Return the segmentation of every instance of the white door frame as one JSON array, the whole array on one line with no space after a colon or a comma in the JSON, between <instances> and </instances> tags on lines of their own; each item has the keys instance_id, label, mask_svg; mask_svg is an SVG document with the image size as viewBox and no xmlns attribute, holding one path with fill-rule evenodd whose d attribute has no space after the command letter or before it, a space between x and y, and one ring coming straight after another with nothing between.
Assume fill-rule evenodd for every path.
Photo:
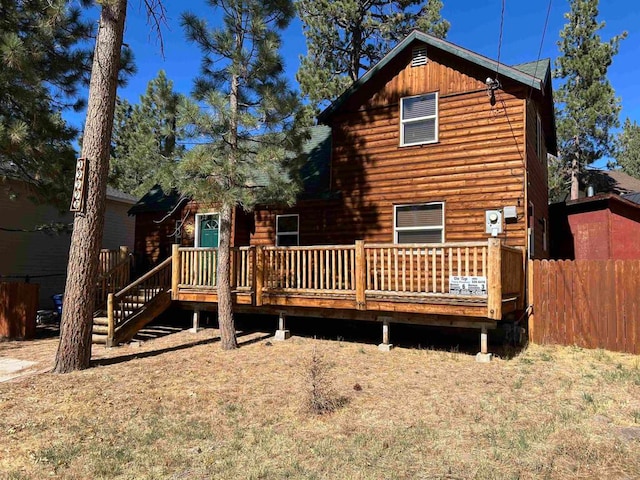
<instances>
[{"instance_id":1,"label":"white door frame","mask_svg":"<svg viewBox=\"0 0 640 480\"><path fill-rule=\"evenodd\" d=\"M200 222L202 217L207 216L216 215L218 218L218 224L220 224L220 216L219 212L214 211L212 212L200 213L196 213L195 218L195 232L194 245L196 248L200 247ZM220 236L218 232L218 248L219 246Z\"/></svg>"}]
</instances>

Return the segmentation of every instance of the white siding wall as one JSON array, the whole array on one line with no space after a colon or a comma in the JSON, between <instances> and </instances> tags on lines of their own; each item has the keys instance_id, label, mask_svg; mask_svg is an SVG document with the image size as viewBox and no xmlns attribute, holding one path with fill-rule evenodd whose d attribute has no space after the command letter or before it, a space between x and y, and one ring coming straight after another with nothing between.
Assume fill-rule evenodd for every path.
<instances>
[{"instance_id":1,"label":"white siding wall","mask_svg":"<svg viewBox=\"0 0 640 480\"><path fill-rule=\"evenodd\" d=\"M102 248L117 249L121 246L127 246L133 252L135 231L135 216L127 216L127 212L132 205L111 200L107 200L105 219L105 223L102 241Z\"/></svg>"},{"instance_id":2,"label":"white siding wall","mask_svg":"<svg viewBox=\"0 0 640 480\"><path fill-rule=\"evenodd\" d=\"M49 235L39 232L30 233L16 232L7 232L0 229L0 282L11 281L23 281L26 275L33 277L45 275L52 275L44 278L33 278L31 282L40 284L40 308L47 309L53 308L51 295L63 292L65 284L71 234ZM54 208L44 205L34 205L27 197L28 193L24 187L18 184L12 183L12 189L18 193L18 198L14 201L10 200L4 190L0 190L0 227L7 229L32 229L38 225L53 222L71 223L74 217L68 212L61 214ZM133 250L134 230L134 217L128 217L126 212L131 205L107 200L105 230L103 238L103 247L113 249L125 244ZM9 276L19 276L23 278L5 278Z\"/></svg>"}]
</instances>

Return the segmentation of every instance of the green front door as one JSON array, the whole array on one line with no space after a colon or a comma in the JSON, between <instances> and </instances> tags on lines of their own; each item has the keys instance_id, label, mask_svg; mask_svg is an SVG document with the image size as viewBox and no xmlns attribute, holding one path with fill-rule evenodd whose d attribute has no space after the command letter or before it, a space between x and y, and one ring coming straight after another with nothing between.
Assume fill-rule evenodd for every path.
<instances>
[{"instance_id":1,"label":"green front door","mask_svg":"<svg viewBox=\"0 0 640 480\"><path fill-rule=\"evenodd\" d=\"M198 246L200 247L217 248L219 244L219 219L218 214L199 215L199 240Z\"/></svg>"}]
</instances>

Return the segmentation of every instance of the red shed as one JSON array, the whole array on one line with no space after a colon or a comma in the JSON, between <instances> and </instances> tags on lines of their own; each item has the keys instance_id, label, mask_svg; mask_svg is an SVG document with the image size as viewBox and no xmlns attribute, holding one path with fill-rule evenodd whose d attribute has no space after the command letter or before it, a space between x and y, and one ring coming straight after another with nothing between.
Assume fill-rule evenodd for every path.
<instances>
[{"instance_id":1,"label":"red shed","mask_svg":"<svg viewBox=\"0 0 640 480\"><path fill-rule=\"evenodd\" d=\"M551 237L551 257L559 259L592 260L615 259L640 259L640 205L616 194L610 193L550 205Z\"/></svg>"}]
</instances>

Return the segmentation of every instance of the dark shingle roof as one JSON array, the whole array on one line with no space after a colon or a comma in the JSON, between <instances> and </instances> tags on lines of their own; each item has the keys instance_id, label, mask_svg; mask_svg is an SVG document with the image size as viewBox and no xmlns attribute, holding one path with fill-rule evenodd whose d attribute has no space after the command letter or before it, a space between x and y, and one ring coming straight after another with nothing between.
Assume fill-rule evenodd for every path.
<instances>
[{"instance_id":1,"label":"dark shingle roof","mask_svg":"<svg viewBox=\"0 0 640 480\"><path fill-rule=\"evenodd\" d=\"M177 191L173 190L167 194L165 193L160 185L156 185L143 196L128 212L129 215L135 215L140 213L159 212L165 212L175 208L179 201L181 201L181 196Z\"/></svg>"},{"instance_id":2,"label":"dark shingle roof","mask_svg":"<svg viewBox=\"0 0 640 480\"><path fill-rule=\"evenodd\" d=\"M633 192L635 193L631 193L623 195L622 196L623 198L634 203L639 204L640 204L640 192Z\"/></svg>"},{"instance_id":3,"label":"dark shingle roof","mask_svg":"<svg viewBox=\"0 0 640 480\"><path fill-rule=\"evenodd\" d=\"M135 204L137 200L137 197L123 192L107 185L106 195L107 199L113 200L115 201L119 201L123 203Z\"/></svg>"},{"instance_id":4,"label":"dark shingle roof","mask_svg":"<svg viewBox=\"0 0 640 480\"><path fill-rule=\"evenodd\" d=\"M310 137L303 147L303 162L300 172L303 188L299 198L303 199L314 198L323 198L329 195L329 188L331 148L331 128L323 125L319 125L310 128ZM129 215L151 212L165 212L175 208L180 201L185 200L175 189L166 195L160 186L156 185L146 194L128 211ZM269 181L266 177L259 176L258 178L253 178L252 183L259 185Z\"/></svg>"},{"instance_id":5,"label":"dark shingle roof","mask_svg":"<svg viewBox=\"0 0 640 480\"><path fill-rule=\"evenodd\" d=\"M304 163L300 172L303 185L303 190L299 198L316 198L324 196L329 193L329 189L331 148L331 128L323 125L319 125L311 128L310 132L311 136L303 148Z\"/></svg>"},{"instance_id":6,"label":"dark shingle roof","mask_svg":"<svg viewBox=\"0 0 640 480\"><path fill-rule=\"evenodd\" d=\"M538 61L534 61L515 65L513 65L513 68L543 81L547 80L546 78L547 72L550 72L550 59L546 58Z\"/></svg>"},{"instance_id":7,"label":"dark shingle roof","mask_svg":"<svg viewBox=\"0 0 640 480\"><path fill-rule=\"evenodd\" d=\"M629 175L620 170L599 170L591 169L587 171L586 179L584 183L593 185L595 193L615 193L621 195L631 193L640 192L640 180Z\"/></svg>"}]
</instances>

